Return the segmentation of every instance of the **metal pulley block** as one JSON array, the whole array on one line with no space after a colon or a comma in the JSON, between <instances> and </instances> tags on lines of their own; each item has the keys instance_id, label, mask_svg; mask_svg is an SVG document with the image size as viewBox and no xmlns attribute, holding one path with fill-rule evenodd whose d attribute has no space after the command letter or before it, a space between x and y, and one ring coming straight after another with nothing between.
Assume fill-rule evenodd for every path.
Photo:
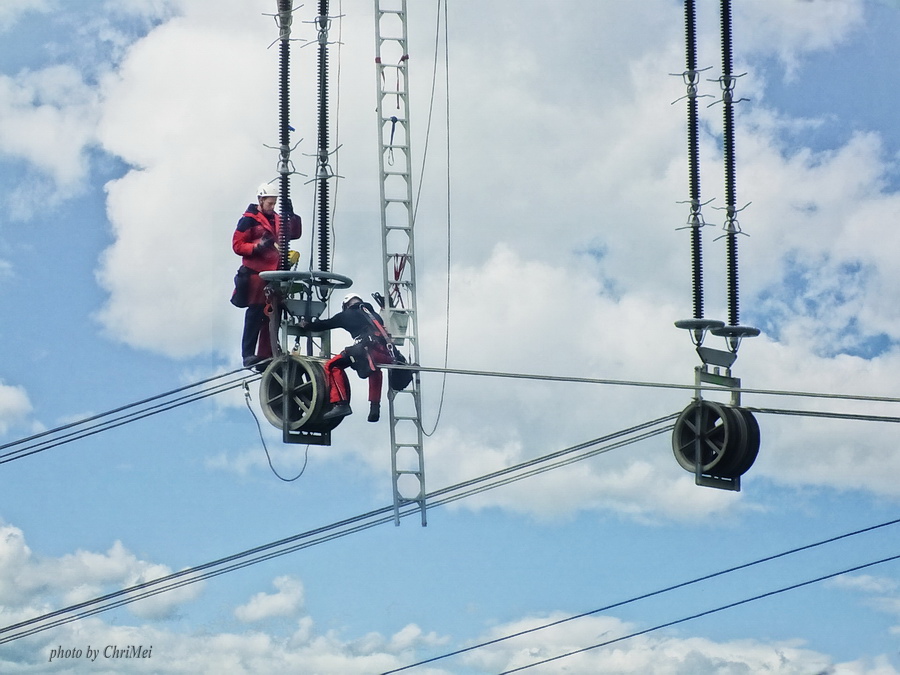
<instances>
[{"instance_id":1,"label":"metal pulley block","mask_svg":"<svg viewBox=\"0 0 900 675\"><path fill-rule=\"evenodd\" d=\"M341 418L323 420L322 416L328 407L328 396L324 371L324 359L302 356L295 354L285 354L274 358L261 376L259 400L265 418L274 426L283 429L284 442L330 445L330 431L340 423Z\"/></svg>"},{"instance_id":2,"label":"metal pulley block","mask_svg":"<svg viewBox=\"0 0 900 675\"><path fill-rule=\"evenodd\" d=\"M673 451L676 459L681 467L695 474L699 483L703 483L702 478L731 480L737 479L751 467L758 454L760 443L760 433L758 424L752 413L744 408L699 399L692 402L681 414L676 421L673 434Z\"/></svg>"}]
</instances>

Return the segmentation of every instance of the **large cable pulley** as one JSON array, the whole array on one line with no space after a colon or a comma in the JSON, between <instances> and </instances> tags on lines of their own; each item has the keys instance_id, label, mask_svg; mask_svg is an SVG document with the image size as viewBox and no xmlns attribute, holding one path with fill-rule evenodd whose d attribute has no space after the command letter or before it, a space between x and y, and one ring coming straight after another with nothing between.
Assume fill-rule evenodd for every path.
<instances>
[{"instance_id":1,"label":"large cable pulley","mask_svg":"<svg viewBox=\"0 0 900 675\"><path fill-rule=\"evenodd\" d=\"M750 469L758 454L760 442L759 426L751 412L745 409L700 399L693 402L684 410L676 421L673 436L673 450L676 460L682 468L693 473L729 479L737 478Z\"/></svg>"},{"instance_id":2,"label":"large cable pulley","mask_svg":"<svg viewBox=\"0 0 900 675\"><path fill-rule=\"evenodd\" d=\"M286 354L274 358L262 375L259 395L260 405L266 419L274 426L281 428L287 433L301 432L303 442L316 443L310 438L331 431L342 419L322 420L322 416L328 406L328 396L324 372L324 359L307 357L294 354Z\"/></svg>"}]
</instances>

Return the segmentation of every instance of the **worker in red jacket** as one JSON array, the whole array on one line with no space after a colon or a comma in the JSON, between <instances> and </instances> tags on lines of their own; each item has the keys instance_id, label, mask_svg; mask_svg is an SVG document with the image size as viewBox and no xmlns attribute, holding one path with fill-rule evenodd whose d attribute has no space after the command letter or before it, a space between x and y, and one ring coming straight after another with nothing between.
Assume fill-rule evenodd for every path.
<instances>
[{"instance_id":1,"label":"worker in red jacket","mask_svg":"<svg viewBox=\"0 0 900 675\"><path fill-rule=\"evenodd\" d=\"M230 302L239 307L246 307L241 346L243 367L257 366L272 357L272 349L268 319L265 313L266 300L264 289L266 284L259 276L259 272L277 270L281 259L278 243L281 239L282 219L275 209L279 194L278 186L267 183L260 186L257 192L257 204L250 204L238 222L232 240L233 251L242 257L242 264L235 278L235 289ZM288 237L293 240L301 236L302 227L301 218L295 214L289 199L285 199L284 205L287 216ZM295 262L296 252L292 252L291 260Z\"/></svg>"}]
</instances>

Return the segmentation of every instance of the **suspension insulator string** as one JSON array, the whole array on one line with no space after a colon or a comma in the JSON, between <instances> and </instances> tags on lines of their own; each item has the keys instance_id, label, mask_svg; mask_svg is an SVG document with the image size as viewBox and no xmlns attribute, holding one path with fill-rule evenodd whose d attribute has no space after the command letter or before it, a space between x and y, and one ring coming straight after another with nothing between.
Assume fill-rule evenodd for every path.
<instances>
[{"instance_id":1,"label":"suspension insulator string","mask_svg":"<svg viewBox=\"0 0 900 675\"><path fill-rule=\"evenodd\" d=\"M693 318L702 319L704 315L702 273L702 240L701 229L703 222L701 215L699 161L699 125L698 120L697 85L698 77L696 51L696 17L694 0L685 0L686 62L686 69L683 75L687 89L688 135L689 188L690 194L690 214L692 275L693 287Z\"/></svg>"},{"instance_id":2,"label":"suspension insulator string","mask_svg":"<svg viewBox=\"0 0 900 675\"><path fill-rule=\"evenodd\" d=\"M726 256L727 276L728 322L731 327L739 325L738 250L737 234L741 231L737 222L734 123L734 78L732 68L732 20L730 0L721 1L722 76L720 81L723 93L723 157L725 169L725 184L726 218L725 225L727 248Z\"/></svg>"},{"instance_id":3,"label":"suspension insulator string","mask_svg":"<svg viewBox=\"0 0 900 675\"><path fill-rule=\"evenodd\" d=\"M279 270L288 270L290 266L289 257L290 249L290 227L288 226L290 214L290 184L289 177L291 172L290 153L290 96L289 85L290 63L290 39L292 19L292 0L278 0L278 14L277 19L280 31L279 80L279 144L280 148L279 171L280 178L281 228L278 241L280 254Z\"/></svg>"},{"instance_id":4,"label":"suspension insulator string","mask_svg":"<svg viewBox=\"0 0 900 675\"><path fill-rule=\"evenodd\" d=\"M318 7L319 13L316 20L318 31L318 134L316 183L317 189L317 214L319 270L328 272L330 267L330 240L329 223L330 211L328 179L332 176L329 165L328 94L328 54L329 4L328 0L319 0Z\"/></svg>"}]
</instances>

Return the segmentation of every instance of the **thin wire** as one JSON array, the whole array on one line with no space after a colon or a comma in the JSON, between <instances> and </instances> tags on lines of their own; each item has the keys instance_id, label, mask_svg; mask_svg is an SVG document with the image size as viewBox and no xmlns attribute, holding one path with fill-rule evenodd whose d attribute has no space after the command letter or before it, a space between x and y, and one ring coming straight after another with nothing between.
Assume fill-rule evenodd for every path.
<instances>
[{"instance_id":1,"label":"thin wire","mask_svg":"<svg viewBox=\"0 0 900 675\"><path fill-rule=\"evenodd\" d=\"M507 675L598 648L650 633L661 629L670 627L752 602L834 578L843 575L869 568L892 561L900 560L900 554L848 568L843 570L802 582L797 583L731 603L665 623L610 640L509 670L503 671L498 675Z\"/></svg>"},{"instance_id":2,"label":"thin wire","mask_svg":"<svg viewBox=\"0 0 900 675\"><path fill-rule=\"evenodd\" d=\"M0 629L0 644L33 634L145 598L281 556L305 548L395 520L394 507L390 505L379 509L251 549L114 592L11 625ZM444 496L425 508L432 508L509 483L511 479L506 476L515 471L530 468L543 461L555 459L567 454L621 438L629 434L672 419L676 415L671 415L632 427L488 474L429 493L426 499ZM420 513L416 505L400 511L401 517ZM466 494L454 496L453 491L467 490ZM615 447L629 444L620 440ZM64 616L79 610L85 610L70 616ZM476 488L478 483L487 483ZM310 541L302 540L319 537Z\"/></svg>"},{"instance_id":3,"label":"thin wire","mask_svg":"<svg viewBox=\"0 0 900 675\"><path fill-rule=\"evenodd\" d=\"M306 445L304 463L298 474L293 478L284 478L274 467L262 430L258 417L250 404L250 398L249 387L244 383L245 402L253 418L256 425L261 443L264 449L268 464L273 474L279 479L285 482L294 482L302 476L307 466L309 454L309 444Z\"/></svg>"},{"instance_id":4,"label":"thin wire","mask_svg":"<svg viewBox=\"0 0 900 675\"><path fill-rule=\"evenodd\" d=\"M439 41L441 4L443 1L444 13L444 70L445 88L446 126L445 130L447 162L446 171L446 199L447 211L446 215L447 233L446 287L445 310L445 331L443 368L447 367L449 359L449 350L451 291L452 253L451 180L451 135L450 112L450 85L448 17L448 0L439 0L435 42L435 74L437 66L437 53ZM444 404L446 391L447 374L443 373L442 378L441 390L435 422L430 431L426 431L423 426L422 433L427 437L431 437L436 431L440 422ZM433 81L432 90L434 93L436 74ZM418 416L421 421L421 410Z\"/></svg>"},{"instance_id":5,"label":"thin wire","mask_svg":"<svg viewBox=\"0 0 900 675\"><path fill-rule=\"evenodd\" d=\"M900 524L900 518L839 535L758 559L749 562L650 592L602 607L497 638L424 660L382 673L381 675L388 675L462 654L566 623L657 596L742 570L849 538L890 526Z\"/></svg>"}]
</instances>

